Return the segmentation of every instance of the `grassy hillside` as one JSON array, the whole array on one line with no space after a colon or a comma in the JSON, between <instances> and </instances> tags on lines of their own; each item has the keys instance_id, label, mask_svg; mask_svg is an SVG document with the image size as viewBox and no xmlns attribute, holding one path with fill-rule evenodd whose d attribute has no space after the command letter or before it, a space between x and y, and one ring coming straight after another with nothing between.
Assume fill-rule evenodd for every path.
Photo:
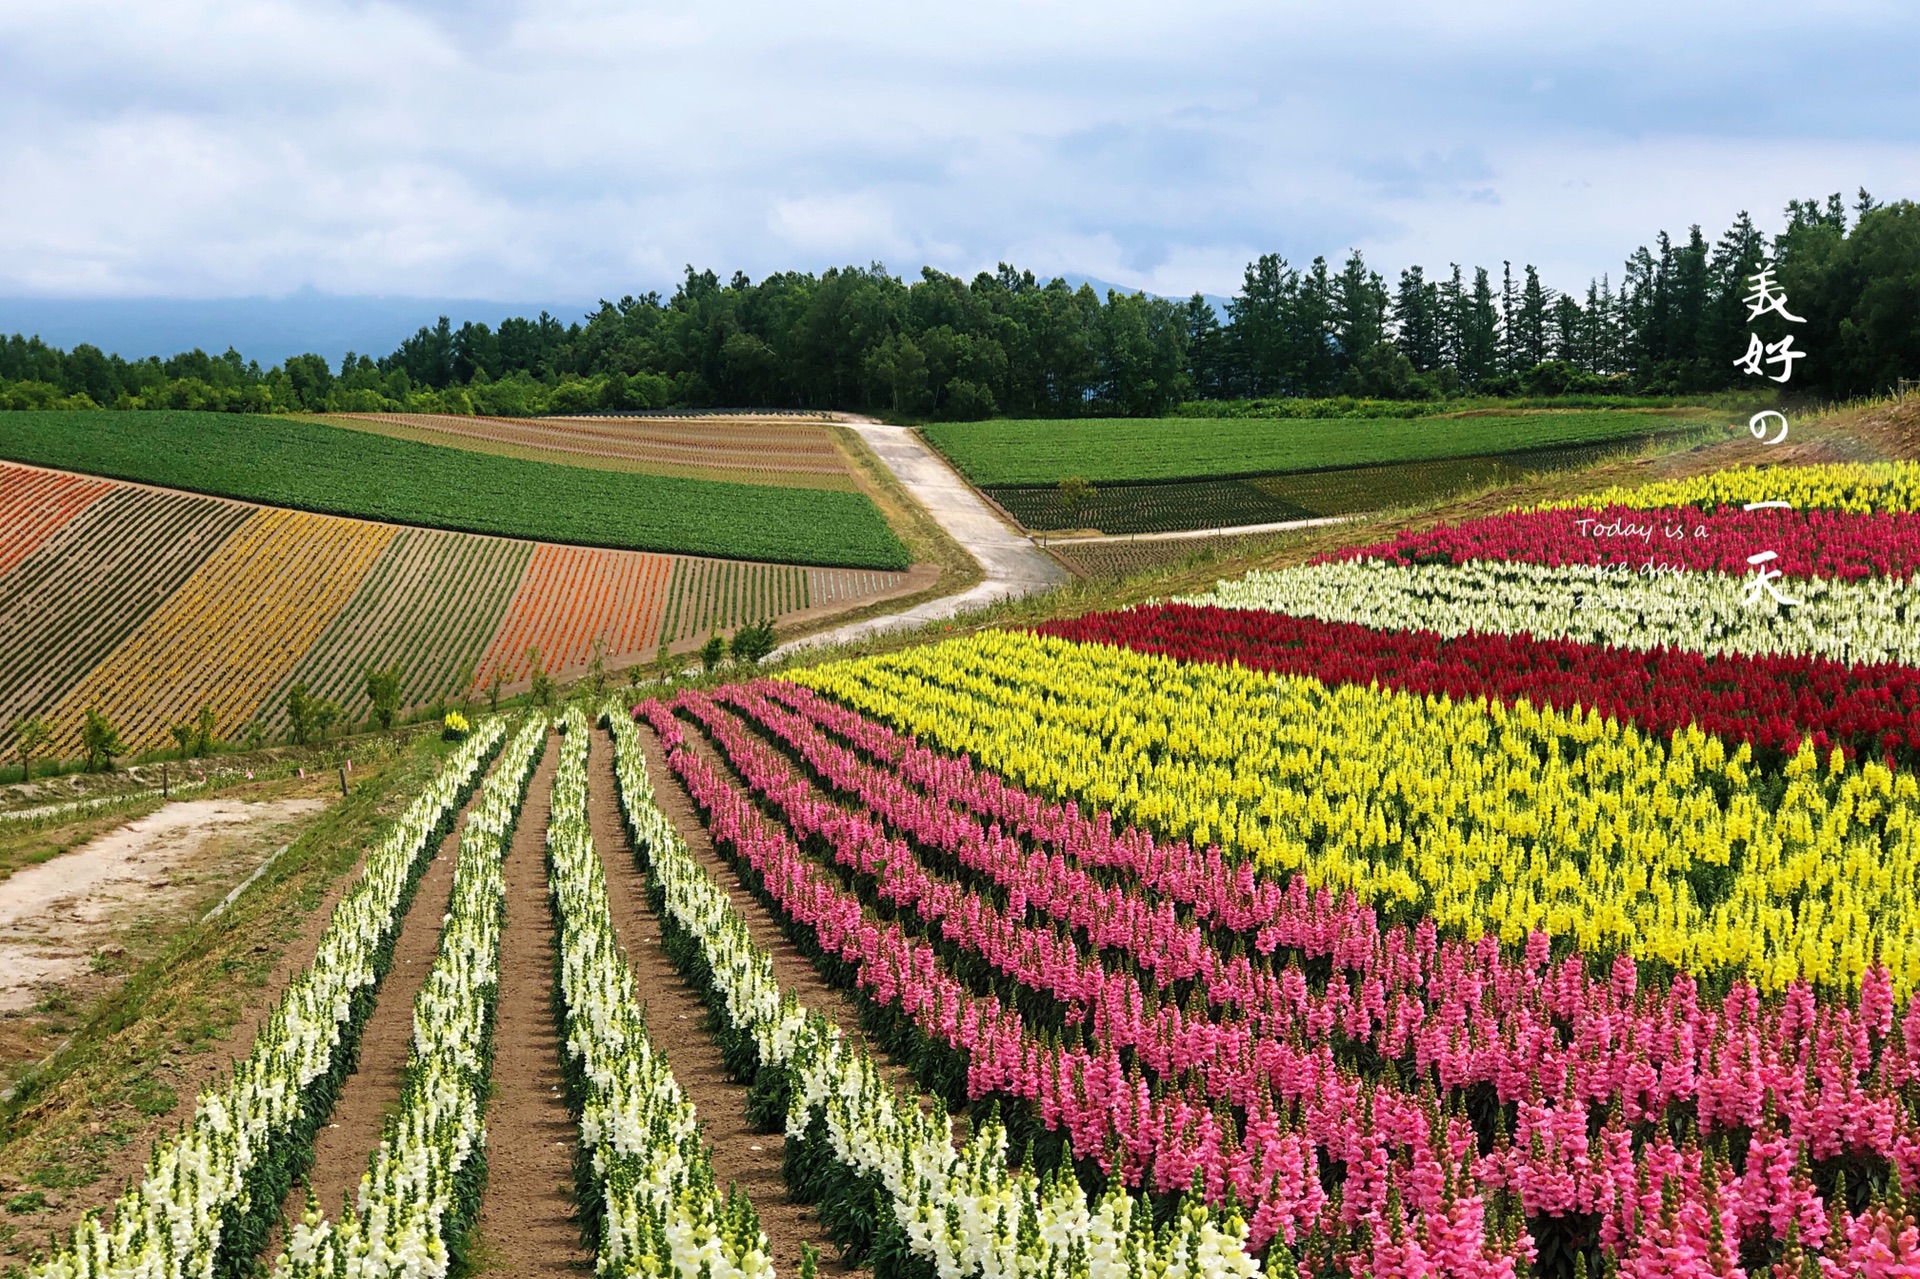
<instances>
[{"instance_id":1,"label":"grassy hillside","mask_svg":"<svg viewBox=\"0 0 1920 1279\"><path fill-rule=\"evenodd\" d=\"M209 413L96 411L0 413L0 458L313 511L555 542L852 567L905 568L909 555L864 494L813 489L783 489L564 466L397 439L301 419Z\"/></svg>"},{"instance_id":2,"label":"grassy hillside","mask_svg":"<svg viewBox=\"0 0 1920 1279\"><path fill-rule=\"evenodd\" d=\"M1004 420L937 424L923 428L928 439L979 485L1045 485L1073 475L1098 483L1220 478L1472 456L1621 439L1718 423L1724 416L1708 410L1667 413L1599 410L1401 419L1090 419L1059 421Z\"/></svg>"}]
</instances>

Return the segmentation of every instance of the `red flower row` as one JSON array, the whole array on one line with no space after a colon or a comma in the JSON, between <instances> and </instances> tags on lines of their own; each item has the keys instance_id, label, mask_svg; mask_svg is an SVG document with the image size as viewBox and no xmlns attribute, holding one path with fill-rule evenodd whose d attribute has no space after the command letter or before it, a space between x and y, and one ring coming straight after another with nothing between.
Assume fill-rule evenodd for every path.
<instances>
[{"instance_id":1,"label":"red flower row","mask_svg":"<svg viewBox=\"0 0 1920 1279\"><path fill-rule=\"evenodd\" d=\"M1905 513L1858 514L1828 510L1745 510L1723 507L1710 514L1694 509L1654 511L1611 507L1514 512L1421 530L1404 530L1391 541L1333 551L1318 560L1374 559L1409 564L1514 561L1546 565L1619 565L1638 573L1717 571L1740 576L1751 572L1747 557L1769 549L1778 555L1768 566L1790 576L1853 580L1920 572L1920 515Z\"/></svg>"},{"instance_id":2,"label":"red flower row","mask_svg":"<svg viewBox=\"0 0 1920 1279\"><path fill-rule=\"evenodd\" d=\"M1761 763L1773 763L1808 738L1823 751L1837 744L1849 754L1912 763L1920 751L1920 670L1894 665L1855 666L1801 655L1711 656L1676 650L1629 650L1519 635L1473 633L1449 639L1428 631L1388 631L1259 611L1166 604L1047 623L1036 629L1042 634L1133 649L1185 661L1232 662L1263 671L1310 676L1329 684L1370 683L1426 694L1592 709L1663 738L1691 723L1708 733L1752 744Z\"/></svg>"}]
</instances>

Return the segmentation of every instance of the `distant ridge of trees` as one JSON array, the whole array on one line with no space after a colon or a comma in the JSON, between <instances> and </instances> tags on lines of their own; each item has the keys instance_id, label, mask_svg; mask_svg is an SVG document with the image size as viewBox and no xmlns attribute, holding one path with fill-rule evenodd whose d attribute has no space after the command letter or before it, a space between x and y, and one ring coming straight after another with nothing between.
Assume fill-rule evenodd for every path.
<instances>
[{"instance_id":1,"label":"distant ridge of trees","mask_svg":"<svg viewBox=\"0 0 1920 1279\"><path fill-rule=\"evenodd\" d=\"M911 285L878 265L728 280L691 268L670 298L654 292L605 302L583 322L564 324L552 316L425 326L386 356L348 354L337 370L310 353L265 370L233 351L128 361L83 343L66 352L24 335L0 339L0 408L116 407L272 411L421 411L507 415L730 405L871 411L918 419L1161 414L1190 399L1357 397L1420 400L1454 395L1693 394L1744 385L1735 364L1753 328L1772 340L1785 331L1777 315L1748 326L1745 280L1768 259L1803 323L1791 331L1810 356L1797 367L1791 391L1842 397L1884 390L1897 379L1920 377L1920 204L1878 204L1862 190L1850 209L1840 196L1789 203L1783 231L1767 239L1744 212L1712 242L1698 226L1633 251L1617 281L1605 276L1571 292L1549 287L1533 266L1405 268L1391 285L1355 251L1337 268L1321 257L1299 268L1270 253L1249 264L1223 324L1200 294L1185 302L1047 281L1004 264L967 282L926 267Z\"/></svg>"}]
</instances>

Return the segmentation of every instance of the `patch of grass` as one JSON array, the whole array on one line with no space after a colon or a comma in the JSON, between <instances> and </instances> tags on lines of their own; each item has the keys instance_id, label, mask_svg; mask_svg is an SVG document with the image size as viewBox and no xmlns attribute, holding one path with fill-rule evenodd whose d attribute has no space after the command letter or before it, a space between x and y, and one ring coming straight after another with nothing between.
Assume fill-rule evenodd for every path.
<instances>
[{"instance_id":1,"label":"patch of grass","mask_svg":"<svg viewBox=\"0 0 1920 1279\"><path fill-rule=\"evenodd\" d=\"M300 418L166 411L128 413L104 411L7 413L0 434L0 455L14 460L324 513L555 542L837 566L897 569L908 566L907 552L865 494L818 489L775 488L565 466L404 440Z\"/></svg>"},{"instance_id":2,"label":"patch of grass","mask_svg":"<svg viewBox=\"0 0 1920 1279\"><path fill-rule=\"evenodd\" d=\"M1074 476L1096 483L1217 479L1462 457L1486 457L1523 450L1603 442L1725 424L1727 416L1712 410L1653 411L1592 410L1491 413L1445 418L1344 420L1336 419L1084 419L1064 421L1003 420L929 425L923 434L975 483L983 486L1055 484Z\"/></svg>"},{"instance_id":3,"label":"patch of grass","mask_svg":"<svg viewBox=\"0 0 1920 1279\"><path fill-rule=\"evenodd\" d=\"M34 1213L42 1211L48 1206L44 1192L37 1190L18 1193L7 1200L7 1212L15 1214Z\"/></svg>"}]
</instances>

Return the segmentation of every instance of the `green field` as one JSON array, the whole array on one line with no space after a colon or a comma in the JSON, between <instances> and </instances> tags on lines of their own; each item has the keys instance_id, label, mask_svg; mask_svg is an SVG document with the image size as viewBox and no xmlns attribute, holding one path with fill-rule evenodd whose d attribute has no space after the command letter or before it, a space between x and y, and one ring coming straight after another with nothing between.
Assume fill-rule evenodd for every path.
<instances>
[{"instance_id":1,"label":"green field","mask_svg":"<svg viewBox=\"0 0 1920 1279\"><path fill-rule=\"evenodd\" d=\"M936 424L921 428L928 439L980 486L1047 485L1074 475L1094 483L1218 479L1463 457L1483 457L1524 450L1603 442L1718 424L1725 416L1708 409L1667 412L1594 410L1530 412L1407 419L1143 419L1009 420Z\"/></svg>"},{"instance_id":2,"label":"green field","mask_svg":"<svg viewBox=\"0 0 1920 1279\"><path fill-rule=\"evenodd\" d=\"M1108 534L1132 534L1224 527L1367 513L1432 501L1486 486L1516 482L1527 475L1574 469L1637 450L1640 438L1502 454L1277 474L1233 479L1096 485L1092 495L1071 509L1064 502L1058 486L994 486L985 491L1026 528L1038 530L1093 528ZM1669 447L1707 435L1698 430L1664 438Z\"/></svg>"},{"instance_id":3,"label":"green field","mask_svg":"<svg viewBox=\"0 0 1920 1279\"><path fill-rule=\"evenodd\" d=\"M865 494L814 489L783 489L564 466L401 440L300 419L213 413L92 411L0 413L0 458L324 513L554 542L823 565L899 569L908 566L908 553Z\"/></svg>"}]
</instances>

